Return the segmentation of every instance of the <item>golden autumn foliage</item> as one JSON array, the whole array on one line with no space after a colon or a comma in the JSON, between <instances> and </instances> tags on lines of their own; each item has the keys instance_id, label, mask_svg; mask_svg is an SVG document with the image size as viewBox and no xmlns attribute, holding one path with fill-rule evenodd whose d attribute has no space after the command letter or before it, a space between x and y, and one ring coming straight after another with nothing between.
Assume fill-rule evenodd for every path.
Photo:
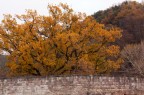
<instances>
[{"instance_id":1,"label":"golden autumn foliage","mask_svg":"<svg viewBox=\"0 0 144 95\"><path fill-rule=\"evenodd\" d=\"M52 75L59 74L90 74L105 73L110 72L119 68L121 63L121 59L118 59L117 56L119 53L119 47L111 44L113 42L117 39L121 37L120 30L114 28L107 30L104 25L97 23L94 18L90 16L86 16L85 14L79 13L76 14L68 5L64 4L59 4L58 6L52 5L48 5L49 11L49 16L44 16L38 15L36 11L28 10L27 14L21 15L17 15L15 18L10 15L6 15L1 25L0 38L1 39L0 46L1 50L7 51L9 53L8 58L7 67L8 65L10 71L9 75L47 75L54 74ZM18 24L17 20L21 20Z\"/></svg>"}]
</instances>

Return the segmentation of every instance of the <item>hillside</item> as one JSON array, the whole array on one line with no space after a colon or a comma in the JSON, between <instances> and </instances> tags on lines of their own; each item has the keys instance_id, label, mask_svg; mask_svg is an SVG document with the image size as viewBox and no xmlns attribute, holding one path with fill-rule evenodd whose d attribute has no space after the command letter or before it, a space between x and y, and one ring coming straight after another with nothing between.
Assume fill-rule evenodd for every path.
<instances>
[{"instance_id":1,"label":"hillside","mask_svg":"<svg viewBox=\"0 0 144 95\"><path fill-rule=\"evenodd\" d=\"M140 3L133 1L126 1L122 3L123 4L112 6L112 7L108 9L103 11L99 11L95 13L94 14L93 16L97 21L106 25L113 25L119 27L123 30L123 37L119 40L121 41L117 41L118 44L123 47L124 46L127 44L135 43L139 43L140 41L144 39L144 5L141 3Z\"/></svg>"}]
</instances>

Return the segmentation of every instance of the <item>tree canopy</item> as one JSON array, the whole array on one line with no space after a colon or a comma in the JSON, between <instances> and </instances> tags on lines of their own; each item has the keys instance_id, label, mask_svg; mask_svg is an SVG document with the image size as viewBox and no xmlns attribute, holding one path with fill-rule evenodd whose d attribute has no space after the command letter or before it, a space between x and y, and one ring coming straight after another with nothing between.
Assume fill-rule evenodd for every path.
<instances>
[{"instance_id":1,"label":"tree canopy","mask_svg":"<svg viewBox=\"0 0 144 95\"><path fill-rule=\"evenodd\" d=\"M88 74L107 73L118 69L122 63L121 59L118 59L117 57L119 53L119 47L115 45L110 44L121 37L121 33L119 29L114 28L106 29L104 25L96 22L94 18L90 16L86 16L85 14L81 13L75 13L68 5L64 4L59 4L58 6L54 5L48 5L49 12L49 16L44 16L38 15L37 11L27 10L27 14L20 15L16 15L16 17L12 17L11 15L5 15L1 25L0 34L0 49L9 53L8 58L7 66L9 69L9 74L17 76L18 75L41 75L62 74L80 74L78 73Z\"/></svg>"}]
</instances>

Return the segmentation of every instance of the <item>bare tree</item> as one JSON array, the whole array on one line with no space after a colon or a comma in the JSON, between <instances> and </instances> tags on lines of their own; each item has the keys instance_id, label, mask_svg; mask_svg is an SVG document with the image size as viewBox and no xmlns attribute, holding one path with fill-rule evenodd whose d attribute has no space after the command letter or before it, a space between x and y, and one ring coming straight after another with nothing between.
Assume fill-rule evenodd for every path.
<instances>
[{"instance_id":1,"label":"bare tree","mask_svg":"<svg viewBox=\"0 0 144 95\"><path fill-rule=\"evenodd\" d=\"M144 76L144 41L143 41L139 44L133 44L125 46L121 53L121 54L125 61L125 64L130 63L132 66L134 72L143 76ZM127 69L126 67L125 69Z\"/></svg>"}]
</instances>

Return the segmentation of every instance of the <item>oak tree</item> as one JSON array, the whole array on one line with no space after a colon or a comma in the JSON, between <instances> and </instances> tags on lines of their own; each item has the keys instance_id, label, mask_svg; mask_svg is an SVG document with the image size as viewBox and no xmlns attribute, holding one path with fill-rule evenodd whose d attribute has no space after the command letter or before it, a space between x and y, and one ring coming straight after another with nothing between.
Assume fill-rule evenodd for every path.
<instances>
[{"instance_id":1,"label":"oak tree","mask_svg":"<svg viewBox=\"0 0 144 95\"><path fill-rule=\"evenodd\" d=\"M110 72L119 68L122 60L117 58L119 51L119 47L115 45L109 44L116 41L115 40L121 37L121 33L119 29L114 28L106 29L104 25L96 22L94 18L83 13L75 13L68 5L60 3L58 6L54 5L48 5L49 12L49 16L44 16L38 15L36 11L28 10L26 14L20 15L16 15L16 17L12 17L11 15L5 15L4 20L2 21L0 33L0 49L9 53L8 58L7 67L8 65L10 71L10 75L47 75L54 74L52 75L59 74L93 74Z\"/></svg>"}]
</instances>

